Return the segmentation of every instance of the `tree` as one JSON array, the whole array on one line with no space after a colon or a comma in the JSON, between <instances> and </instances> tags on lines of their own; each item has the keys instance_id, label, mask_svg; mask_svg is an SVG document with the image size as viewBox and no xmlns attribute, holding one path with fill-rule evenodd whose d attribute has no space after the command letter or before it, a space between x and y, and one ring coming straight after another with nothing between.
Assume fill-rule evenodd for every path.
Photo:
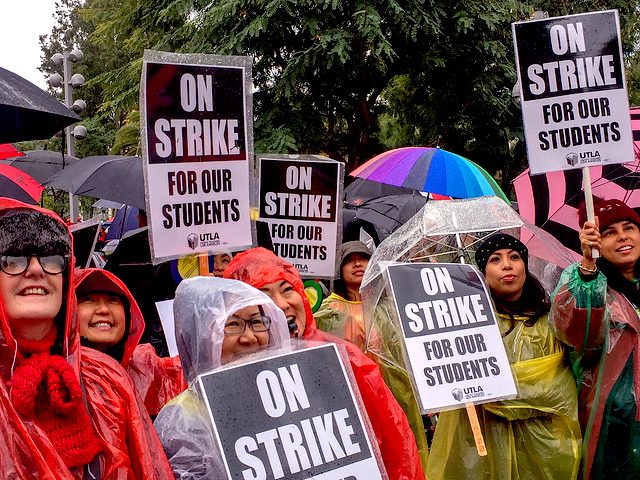
<instances>
[{"instance_id":1,"label":"tree","mask_svg":"<svg viewBox=\"0 0 640 480\"><path fill-rule=\"evenodd\" d=\"M547 10L552 16L608 8L619 8L632 98L640 77L640 63L635 52L640 22L636 1L487 1L437 2L433 0L288 0L150 0L131 2L112 0L62 0L74 9L69 23L83 32L72 36L95 50L95 65L88 86L96 89L101 102L96 114L119 130L111 151L134 152L139 125L138 102L142 52L146 48L177 52L252 56L254 85L254 138L257 152L323 153L347 162L347 171L385 148L413 144L438 145L469 157L494 172L502 169L504 187L522 167L521 148L510 148L515 138L522 138L521 114L510 93L516 81L510 23L528 18L534 9Z\"/></svg>"}]
</instances>

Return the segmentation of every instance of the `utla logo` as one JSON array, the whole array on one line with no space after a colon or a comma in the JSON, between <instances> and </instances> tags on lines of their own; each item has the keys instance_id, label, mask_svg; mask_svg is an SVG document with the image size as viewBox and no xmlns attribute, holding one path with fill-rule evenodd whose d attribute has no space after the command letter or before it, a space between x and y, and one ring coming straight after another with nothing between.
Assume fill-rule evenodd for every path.
<instances>
[{"instance_id":1,"label":"utla logo","mask_svg":"<svg viewBox=\"0 0 640 480\"><path fill-rule=\"evenodd\" d=\"M567 153L566 158L567 164L570 166L576 166L579 160L579 156L576 152L572 152L568 154Z\"/></svg>"},{"instance_id":2,"label":"utla logo","mask_svg":"<svg viewBox=\"0 0 640 480\"><path fill-rule=\"evenodd\" d=\"M456 401L461 401L463 398L463 391L459 388L454 388L451 392L451 393L453 397Z\"/></svg>"},{"instance_id":3,"label":"utla logo","mask_svg":"<svg viewBox=\"0 0 640 480\"><path fill-rule=\"evenodd\" d=\"M194 233L191 233L187 238L188 247L194 250L197 248L198 242L198 235Z\"/></svg>"}]
</instances>

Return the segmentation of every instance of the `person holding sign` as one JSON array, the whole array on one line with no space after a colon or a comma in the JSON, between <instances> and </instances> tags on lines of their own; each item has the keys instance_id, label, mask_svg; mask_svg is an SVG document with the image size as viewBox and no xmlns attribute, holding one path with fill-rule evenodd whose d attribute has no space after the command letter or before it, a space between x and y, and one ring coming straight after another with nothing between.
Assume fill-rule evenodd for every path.
<instances>
[{"instance_id":1,"label":"person holding sign","mask_svg":"<svg viewBox=\"0 0 640 480\"><path fill-rule=\"evenodd\" d=\"M528 272L528 251L525 245L511 235L495 234L484 240L476 252L476 263L484 275L497 311L498 323L512 370L518 382L518 399L483 404L478 409L478 416L486 444L487 456L478 456L473 435L465 410L461 409L444 412L440 415L431 449L427 476L429 480L461 478L468 479L576 479L579 467L581 438L577 415L577 395L574 380L562 345L554 336L548 323L549 299L541 283Z\"/></svg>"},{"instance_id":2,"label":"person holding sign","mask_svg":"<svg viewBox=\"0 0 640 480\"><path fill-rule=\"evenodd\" d=\"M190 387L166 405L160 412L154 423L176 478L193 478L204 479L225 478L223 462L215 442L213 428L204 402L197 386L197 376L214 369L240 356L258 351L261 347L282 345L288 338L286 320L282 312L265 294L242 282L214 277L196 277L182 281L177 289L174 304L176 339L184 374Z\"/></svg>"},{"instance_id":3,"label":"person holding sign","mask_svg":"<svg viewBox=\"0 0 640 480\"><path fill-rule=\"evenodd\" d=\"M136 396L129 377L117 362L100 352L80 346L73 275L74 258L70 230L53 212L3 197L0 202L0 353L2 380L0 384L0 417L2 421L0 468L0 478L74 479L81 478L134 478L165 479L171 476L170 468L149 418Z\"/></svg>"},{"instance_id":4,"label":"person holding sign","mask_svg":"<svg viewBox=\"0 0 640 480\"><path fill-rule=\"evenodd\" d=\"M428 457L428 444L423 420L408 376L405 370L373 353L383 351L387 352L396 351L392 345L397 345L397 337L392 331L391 325L381 317L374 327L370 329L368 339L365 330L364 313L359 289L372 252L365 244L359 241L350 241L342 244L337 253L337 262L339 277L334 283L334 292L324 300L321 307L314 315L319 329L337 336L354 344L378 365L384 380L406 416L415 438L422 465L426 468ZM380 334L379 330L383 331L384 335ZM402 358L400 353L396 358Z\"/></svg>"},{"instance_id":5,"label":"person holding sign","mask_svg":"<svg viewBox=\"0 0 640 480\"><path fill-rule=\"evenodd\" d=\"M350 241L342 244L339 248L337 254L337 264L339 277L334 281L334 291L322 303L321 308L314 314L319 329L331 333L356 345L364 352L367 346L367 342L362 307L362 301L359 290L366 268L372 253L370 249L360 241Z\"/></svg>"},{"instance_id":6,"label":"person holding sign","mask_svg":"<svg viewBox=\"0 0 640 480\"><path fill-rule=\"evenodd\" d=\"M139 343L146 326L141 311L131 293L121 280L106 270L89 268L76 270L76 294L78 305L78 320L81 337L81 344L105 353L119 362L129 374L138 394L145 404L147 411L152 418L156 416L164 404L185 390L186 386L178 357L158 357L152 345L148 343Z\"/></svg>"},{"instance_id":7,"label":"person holding sign","mask_svg":"<svg viewBox=\"0 0 640 480\"><path fill-rule=\"evenodd\" d=\"M596 222L586 221L585 211L580 212L581 229L579 235L583 256L580 262L572 264L563 272L552 299L551 320L558 337L573 349L574 370L580 389L580 420L584 430L582 473L585 478L640 478L640 365L638 361L640 322L637 311L640 307L639 271L640 245L640 217L621 200L598 200L594 206ZM594 249L600 252L600 258L594 259Z\"/></svg>"},{"instance_id":8,"label":"person holding sign","mask_svg":"<svg viewBox=\"0 0 640 480\"><path fill-rule=\"evenodd\" d=\"M243 281L267 293L285 314L292 336L307 340L336 343L346 348L358 388L377 439L386 470L391 479L425 479L416 442L405 415L386 385L376 364L362 353L357 347L334 336L318 330L299 273L292 265L265 248L258 247L242 252L234 258L225 271L225 278L232 278Z\"/></svg>"}]
</instances>

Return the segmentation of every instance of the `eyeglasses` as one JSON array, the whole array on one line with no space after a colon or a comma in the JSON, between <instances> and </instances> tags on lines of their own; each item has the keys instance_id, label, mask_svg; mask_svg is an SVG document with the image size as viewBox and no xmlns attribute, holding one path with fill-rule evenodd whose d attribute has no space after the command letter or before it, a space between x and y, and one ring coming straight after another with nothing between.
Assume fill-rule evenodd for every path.
<instances>
[{"instance_id":1,"label":"eyeglasses","mask_svg":"<svg viewBox=\"0 0 640 480\"><path fill-rule=\"evenodd\" d=\"M8 275L18 275L22 274L28 269L31 258L36 258L42 269L45 273L53 275L62 273L65 269L67 265L67 258L61 255L39 256L35 255L31 256L14 256L4 255L0 257L0 270Z\"/></svg>"},{"instance_id":2,"label":"eyeglasses","mask_svg":"<svg viewBox=\"0 0 640 480\"><path fill-rule=\"evenodd\" d=\"M269 330L271 322L271 318L267 316L261 315L259 316L254 316L247 320L238 317L232 316L229 317L224 327L224 333L231 335L243 334L248 324L253 332L265 332Z\"/></svg>"}]
</instances>

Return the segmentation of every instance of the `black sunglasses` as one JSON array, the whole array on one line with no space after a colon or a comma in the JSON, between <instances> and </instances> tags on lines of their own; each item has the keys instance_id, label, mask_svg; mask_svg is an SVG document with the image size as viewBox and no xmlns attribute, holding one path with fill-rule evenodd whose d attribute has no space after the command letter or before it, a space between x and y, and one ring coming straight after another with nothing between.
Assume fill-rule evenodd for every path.
<instances>
[{"instance_id":1,"label":"black sunglasses","mask_svg":"<svg viewBox=\"0 0 640 480\"><path fill-rule=\"evenodd\" d=\"M39 255L25 256L16 256L4 255L0 257L0 270L8 275L18 275L22 274L28 269L31 258L36 258L42 269L45 273L53 275L62 273L65 269L67 265L67 257L60 255L38 256Z\"/></svg>"}]
</instances>

